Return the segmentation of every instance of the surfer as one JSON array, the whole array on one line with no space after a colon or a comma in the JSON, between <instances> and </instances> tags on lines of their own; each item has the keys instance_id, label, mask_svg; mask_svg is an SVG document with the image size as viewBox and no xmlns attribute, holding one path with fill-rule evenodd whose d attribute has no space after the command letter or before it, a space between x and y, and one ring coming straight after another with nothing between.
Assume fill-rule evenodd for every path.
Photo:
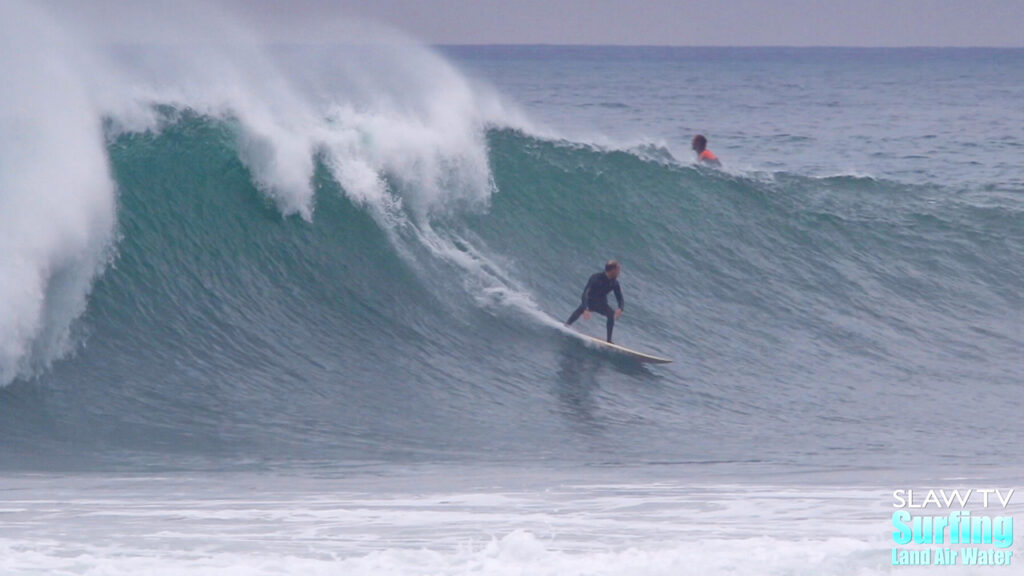
<instances>
[{"instance_id":1,"label":"surfer","mask_svg":"<svg viewBox=\"0 0 1024 576\"><path fill-rule=\"evenodd\" d=\"M692 144L692 148L698 155L698 161L709 166L720 167L721 163L718 159L716 155L707 149L707 139L704 135L698 134L693 139Z\"/></svg>"},{"instance_id":2,"label":"surfer","mask_svg":"<svg viewBox=\"0 0 1024 576\"><path fill-rule=\"evenodd\" d=\"M606 324L607 332L607 342L611 343L615 320L622 314L624 307L624 299L617 279L621 270L620 264L614 260L609 260L606 264L603 272L594 273L589 279L583 291L581 304L572 314L566 323L566 326L572 325L581 315L586 319L590 319L590 312L593 311L603 315L607 318ZM608 304L607 297L609 292L614 292L618 305L618 309L613 311Z\"/></svg>"}]
</instances>

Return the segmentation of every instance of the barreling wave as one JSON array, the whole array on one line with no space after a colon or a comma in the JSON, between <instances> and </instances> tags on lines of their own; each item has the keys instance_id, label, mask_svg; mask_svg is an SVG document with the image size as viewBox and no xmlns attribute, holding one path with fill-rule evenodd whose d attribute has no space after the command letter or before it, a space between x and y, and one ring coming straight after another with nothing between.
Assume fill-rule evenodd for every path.
<instances>
[{"instance_id":1,"label":"barreling wave","mask_svg":"<svg viewBox=\"0 0 1024 576\"><path fill-rule=\"evenodd\" d=\"M737 175L694 167L658 147L615 149L538 135L519 114L428 50L397 40L389 45L270 55L257 47L103 54L102 65L82 63L56 79L33 73L4 94L4 109L31 112L3 115L2 248L5 255L0 316L0 384L0 433L23 459L44 443L97 452L161 452L242 457L351 459L478 454L587 459L597 442L601 459L698 460L715 441L718 458L816 461L837 447L871 452L878 446L848 441L898 417L923 436L938 395L908 412L887 403L896 384L950 392L969 386L997 390L1015 384L1022 345L1020 323L1024 211L1011 201L858 176ZM612 362L612 376L645 385L637 390L603 389L606 365L549 329L573 308L581 279L611 256L624 262L627 314L617 332L629 342L681 360L660 375ZM1014 434L1016 405L991 397L970 408L987 417L1008 415L1002 434ZM5 51L3 77L15 78L29 65ZM893 461L912 463L903 452L892 450ZM42 26L46 17L17 5ZM58 79L78 89L54 91Z\"/></svg>"},{"instance_id":2,"label":"barreling wave","mask_svg":"<svg viewBox=\"0 0 1024 576\"><path fill-rule=\"evenodd\" d=\"M485 133L488 196L470 202L460 193L426 211L407 201L420 191L387 170L379 174L390 197L377 204L341 185L324 153L316 156L310 213L290 213L264 191L243 159L236 121L169 109L173 118L158 132L119 134L107 147L119 191L117 258L94 286L81 325L84 345L78 355L18 387L17 402L4 402L6 436L35 447L40 431L96 446L213 453L359 458L474 453L496 444L514 453L559 435L560 421L532 412L528 429L492 414L518 413L539 400L537 386L555 379L560 407L589 427L586 384L593 376L586 352L568 347L547 327L572 308L580 280L607 256L624 261L628 316L619 329L632 342L684 360L686 371L661 378L690 383L665 395L666 417L641 416L653 427L671 429L686 421L713 435L713 420L765 422L780 418L797 428L804 409L841 419L836 397L852 400L854 388L880 401L890 384L926 378L940 387L1012 385L1012 356L1022 343L1006 313L1019 307L1019 272L1012 264L1024 234L1020 211L962 200L948 192L859 177L810 178L786 174L753 178L714 172L637 153L534 137L518 129L492 128ZM632 399L616 397L605 427L630 429ZM685 441L671 446L650 446L651 453L692 455L695 445ZM648 378L623 366L627 378ZM636 453L626 435L621 450Z\"/></svg>"}]
</instances>

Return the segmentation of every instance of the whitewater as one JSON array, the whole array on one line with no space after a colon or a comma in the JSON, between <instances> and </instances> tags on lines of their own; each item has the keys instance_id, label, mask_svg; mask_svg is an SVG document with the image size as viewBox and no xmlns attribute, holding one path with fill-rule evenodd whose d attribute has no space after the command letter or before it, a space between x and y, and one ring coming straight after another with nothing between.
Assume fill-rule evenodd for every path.
<instances>
[{"instance_id":1,"label":"whitewater","mask_svg":"<svg viewBox=\"0 0 1024 576\"><path fill-rule=\"evenodd\" d=\"M134 22L218 41L102 46L87 26L44 4L10 1L0 7L0 392L0 572L67 574L889 574L891 491L906 487L1011 486L1020 475L1024 225L1024 109L1024 52L1017 50L892 50L569 47L431 47L367 23L337 22L337 45L271 46L235 15L190 2ZM645 367L591 349L562 330L586 279L612 257L622 262L626 312L615 328L618 343L675 359L671 366ZM688 141L700 131L724 163L722 171L695 165ZM592 320L579 328L600 335L604 323Z\"/></svg>"}]
</instances>

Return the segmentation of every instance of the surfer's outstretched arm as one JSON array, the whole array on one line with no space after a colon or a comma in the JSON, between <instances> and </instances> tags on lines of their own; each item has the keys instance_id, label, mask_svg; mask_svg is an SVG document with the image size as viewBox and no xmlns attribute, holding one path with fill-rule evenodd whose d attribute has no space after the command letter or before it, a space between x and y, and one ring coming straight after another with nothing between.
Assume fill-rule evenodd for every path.
<instances>
[{"instance_id":1,"label":"surfer's outstretched arm","mask_svg":"<svg viewBox=\"0 0 1024 576\"><path fill-rule=\"evenodd\" d=\"M618 312L621 313L624 309L624 298L621 289L620 285L616 282L614 286L614 292L618 305Z\"/></svg>"}]
</instances>

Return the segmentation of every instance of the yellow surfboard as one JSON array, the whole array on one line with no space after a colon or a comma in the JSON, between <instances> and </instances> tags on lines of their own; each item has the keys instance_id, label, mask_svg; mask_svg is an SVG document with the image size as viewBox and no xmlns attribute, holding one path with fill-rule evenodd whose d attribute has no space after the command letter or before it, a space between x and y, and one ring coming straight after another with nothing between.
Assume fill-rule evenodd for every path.
<instances>
[{"instance_id":1,"label":"yellow surfboard","mask_svg":"<svg viewBox=\"0 0 1024 576\"><path fill-rule=\"evenodd\" d=\"M586 342L591 343L637 360L638 362L645 363L664 364L673 362L673 360L647 354L637 351L584 334L577 332L573 332Z\"/></svg>"}]
</instances>

